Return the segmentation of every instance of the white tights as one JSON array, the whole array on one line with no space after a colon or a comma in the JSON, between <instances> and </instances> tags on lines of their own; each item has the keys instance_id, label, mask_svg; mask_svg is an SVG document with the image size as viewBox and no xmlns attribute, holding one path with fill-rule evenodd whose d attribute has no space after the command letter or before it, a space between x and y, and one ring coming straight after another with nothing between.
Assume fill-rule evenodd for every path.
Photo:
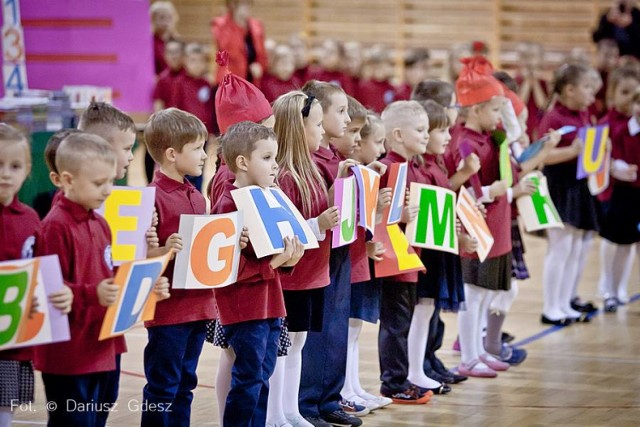
<instances>
[{"instance_id":1,"label":"white tights","mask_svg":"<svg viewBox=\"0 0 640 427\"><path fill-rule=\"evenodd\" d=\"M231 380L232 368L235 361L235 351L230 347L226 349L222 349L222 352L220 356L218 370L216 376L215 388L219 411L220 425L223 425L223 420L226 401L231 385Z\"/></svg>"},{"instance_id":2,"label":"white tights","mask_svg":"<svg viewBox=\"0 0 640 427\"><path fill-rule=\"evenodd\" d=\"M627 300L627 291L630 274L633 266L634 254L637 244L625 245L619 245L611 242L605 239L601 239L600 246L600 250L601 272L599 282L599 295L603 298L617 297L623 300Z\"/></svg>"},{"instance_id":3,"label":"white tights","mask_svg":"<svg viewBox=\"0 0 640 427\"><path fill-rule=\"evenodd\" d=\"M458 312L458 319L459 339L461 350L461 360L465 365L478 360L479 356L485 353L482 338L482 333L483 317L486 318L487 310L495 292L475 285L464 283L465 292L466 310L462 310ZM481 361L477 368L488 368Z\"/></svg>"},{"instance_id":4,"label":"white tights","mask_svg":"<svg viewBox=\"0 0 640 427\"><path fill-rule=\"evenodd\" d=\"M274 372L269 381L270 385L267 412L267 425L287 425L287 420L292 420L301 418L298 405L300 384L302 365L302 352L307 336L307 332L289 332L289 336L292 344L288 351L288 355L283 357L278 357ZM312 424L299 421L297 425L301 426L312 427Z\"/></svg>"},{"instance_id":5,"label":"white tights","mask_svg":"<svg viewBox=\"0 0 640 427\"><path fill-rule=\"evenodd\" d=\"M440 386L440 383L428 377L424 371L424 360L429 331L430 320L435 310L434 300L430 298L420 298L418 303L415 307L408 336L408 352L409 370L408 379L411 383L424 388L436 388Z\"/></svg>"},{"instance_id":6,"label":"white tights","mask_svg":"<svg viewBox=\"0 0 640 427\"><path fill-rule=\"evenodd\" d=\"M555 228L548 229L548 247L544 262L543 281L543 292L544 296L543 315L552 320L558 320L569 317L576 318L581 314L570 308L570 304L579 275L579 269L582 256L587 254L583 250L584 244L589 242L586 232L564 223L565 229Z\"/></svg>"}]
</instances>

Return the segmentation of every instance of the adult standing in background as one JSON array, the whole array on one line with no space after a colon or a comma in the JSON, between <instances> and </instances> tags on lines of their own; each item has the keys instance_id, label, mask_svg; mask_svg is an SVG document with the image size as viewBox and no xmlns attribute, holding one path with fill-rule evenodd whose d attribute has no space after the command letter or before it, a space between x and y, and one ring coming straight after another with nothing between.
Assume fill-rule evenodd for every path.
<instances>
[{"instance_id":1,"label":"adult standing in background","mask_svg":"<svg viewBox=\"0 0 640 427\"><path fill-rule=\"evenodd\" d=\"M596 43L603 39L613 39L617 42L621 56L630 55L640 59L640 10L635 7L636 0L614 0L612 7L606 13L601 16L598 28L593 33L593 41Z\"/></svg>"},{"instance_id":2,"label":"adult standing in background","mask_svg":"<svg viewBox=\"0 0 640 427\"><path fill-rule=\"evenodd\" d=\"M212 30L213 40L217 50L226 50L229 54L229 69L232 73L242 77L259 87L260 81L267 66L267 57L264 44L264 31L262 23L258 20L251 17L250 9L253 0L226 0L227 14L214 18L212 22ZM226 71L221 66L217 73L217 82L220 83Z\"/></svg>"}]
</instances>

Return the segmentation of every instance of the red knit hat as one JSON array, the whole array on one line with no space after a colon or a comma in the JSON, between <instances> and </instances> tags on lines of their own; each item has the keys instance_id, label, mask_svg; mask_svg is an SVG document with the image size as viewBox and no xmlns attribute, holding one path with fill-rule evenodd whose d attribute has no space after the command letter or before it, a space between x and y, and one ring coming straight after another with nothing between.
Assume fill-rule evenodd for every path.
<instances>
[{"instance_id":1,"label":"red knit hat","mask_svg":"<svg viewBox=\"0 0 640 427\"><path fill-rule=\"evenodd\" d=\"M272 108L262 92L252 84L246 80L230 72L228 68L229 58L228 52L224 51L219 51L216 56L216 61L220 67L226 67L226 73L221 82L217 90L215 98L215 107L218 125L221 133L224 134L231 125L244 121L250 121L258 123L267 118L273 114Z\"/></svg>"},{"instance_id":2,"label":"red knit hat","mask_svg":"<svg viewBox=\"0 0 640 427\"><path fill-rule=\"evenodd\" d=\"M481 56L476 56L468 58L463 58L459 61L464 65L456 82L456 96L461 106L469 106L485 102L490 100L495 96L504 96L504 92L501 83L492 76L493 68L490 62L485 58Z\"/></svg>"},{"instance_id":3,"label":"red knit hat","mask_svg":"<svg viewBox=\"0 0 640 427\"><path fill-rule=\"evenodd\" d=\"M506 85L502 84L504 93L504 96L510 100L516 114L518 117L524 109L525 105L518 95L511 90L506 87Z\"/></svg>"}]
</instances>

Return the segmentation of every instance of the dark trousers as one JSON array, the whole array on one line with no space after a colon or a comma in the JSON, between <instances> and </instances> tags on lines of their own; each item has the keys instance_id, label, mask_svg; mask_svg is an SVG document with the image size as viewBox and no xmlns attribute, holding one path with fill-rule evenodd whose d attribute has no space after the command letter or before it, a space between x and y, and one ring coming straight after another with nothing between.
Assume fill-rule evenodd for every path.
<instances>
[{"instance_id":1,"label":"dark trousers","mask_svg":"<svg viewBox=\"0 0 640 427\"><path fill-rule=\"evenodd\" d=\"M382 285L380 315L380 325L378 338L381 379L381 393L387 395L403 391L410 387L411 383L407 380L408 372L408 334L414 309L417 299L415 283L399 282L384 280Z\"/></svg>"},{"instance_id":2,"label":"dark trousers","mask_svg":"<svg viewBox=\"0 0 640 427\"><path fill-rule=\"evenodd\" d=\"M332 249L330 260L330 285L324 288L324 303L322 332L309 331L302 355L302 370L299 400L300 413L306 417L314 417L331 413L340 408L339 403L341 398L340 392L345 383L351 288L351 267L348 246Z\"/></svg>"},{"instance_id":3,"label":"dark trousers","mask_svg":"<svg viewBox=\"0 0 640 427\"><path fill-rule=\"evenodd\" d=\"M147 381L143 391L142 426L156 427L165 426L183 426L188 427L190 423L191 404L193 397L193 390L197 385L196 369L205 338L206 321L197 321L182 324L159 326L147 328L148 336L148 343L144 351L144 368Z\"/></svg>"},{"instance_id":4,"label":"dark trousers","mask_svg":"<svg viewBox=\"0 0 640 427\"><path fill-rule=\"evenodd\" d=\"M76 375L62 375L42 373L42 377L47 401L48 419L47 425L51 427L81 426L94 427L105 427L110 410L117 409L114 403L117 399L120 370L120 354L116 359L117 370L113 371Z\"/></svg>"},{"instance_id":5,"label":"dark trousers","mask_svg":"<svg viewBox=\"0 0 640 427\"><path fill-rule=\"evenodd\" d=\"M444 322L440 319L440 308L436 308L429 323L429 335L426 348L424 364L423 368L427 374L431 371L435 370L439 371L446 370L443 364L435 354L442 346L444 336L445 326Z\"/></svg>"},{"instance_id":6,"label":"dark trousers","mask_svg":"<svg viewBox=\"0 0 640 427\"><path fill-rule=\"evenodd\" d=\"M224 427L261 427L265 426L269 389L269 380L275 368L277 356L279 338L281 331L281 319L274 319L256 320L223 326L224 333L230 346L234 351L236 356L232 369L231 387L226 400L223 423Z\"/></svg>"}]
</instances>

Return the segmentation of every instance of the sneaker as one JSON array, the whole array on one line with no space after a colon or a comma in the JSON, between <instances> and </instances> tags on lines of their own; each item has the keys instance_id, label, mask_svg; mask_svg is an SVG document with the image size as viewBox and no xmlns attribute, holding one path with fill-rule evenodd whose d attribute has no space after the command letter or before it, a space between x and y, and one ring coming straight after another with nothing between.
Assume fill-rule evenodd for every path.
<instances>
[{"instance_id":1,"label":"sneaker","mask_svg":"<svg viewBox=\"0 0 640 427\"><path fill-rule=\"evenodd\" d=\"M492 356L487 353L480 356L480 360L484 363L490 368L495 371L505 371L509 369L509 364L498 359Z\"/></svg>"},{"instance_id":2,"label":"sneaker","mask_svg":"<svg viewBox=\"0 0 640 427\"><path fill-rule=\"evenodd\" d=\"M305 419L302 415L299 414L287 419L288 423L293 427L309 427L309 425L314 425ZM327 425L328 424L321 420L323 424Z\"/></svg>"},{"instance_id":3,"label":"sneaker","mask_svg":"<svg viewBox=\"0 0 640 427\"><path fill-rule=\"evenodd\" d=\"M480 363L480 361L476 359L471 362L467 364L461 363L457 368L458 374L469 377L488 378L493 378L497 377L497 372L485 365L484 367L478 366Z\"/></svg>"},{"instance_id":4,"label":"sneaker","mask_svg":"<svg viewBox=\"0 0 640 427\"><path fill-rule=\"evenodd\" d=\"M341 399L339 404L343 411L348 414L360 417L367 415L371 411L366 406L356 402L352 400Z\"/></svg>"},{"instance_id":5,"label":"sneaker","mask_svg":"<svg viewBox=\"0 0 640 427\"><path fill-rule=\"evenodd\" d=\"M364 401L371 402L375 403L379 409L383 408L387 406L392 403L392 400L386 397L382 396L377 396L369 393L365 391L357 396Z\"/></svg>"},{"instance_id":6,"label":"sneaker","mask_svg":"<svg viewBox=\"0 0 640 427\"><path fill-rule=\"evenodd\" d=\"M510 346L511 345L503 344L502 349L500 355L489 353L492 356L510 365L518 365L523 362L526 358L528 354L526 350Z\"/></svg>"},{"instance_id":7,"label":"sneaker","mask_svg":"<svg viewBox=\"0 0 640 427\"><path fill-rule=\"evenodd\" d=\"M604 311L608 313L616 313L618 308L619 303L617 298L615 297L610 297L605 299L604 304Z\"/></svg>"},{"instance_id":8,"label":"sneaker","mask_svg":"<svg viewBox=\"0 0 640 427\"><path fill-rule=\"evenodd\" d=\"M322 419L327 423L333 426L340 427L357 427L361 426L363 422L360 418L350 415L346 413L343 410L339 409L333 412L328 414L322 415Z\"/></svg>"},{"instance_id":9,"label":"sneaker","mask_svg":"<svg viewBox=\"0 0 640 427\"><path fill-rule=\"evenodd\" d=\"M321 418L319 417L305 417L304 419L315 427L331 427L333 426Z\"/></svg>"},{"instance_id":10,"label":"sneaker","mask_svg":"<svg viewBox=\"0 0 640 427\"><path fill-rule=\"evenodd\" d=\"M395 404L425 404L431 399L432 393L421 393L417 386L412 385L407 389L401 392L393 393L384 397L390 398Z\"/></svg>"}]
</instances>

